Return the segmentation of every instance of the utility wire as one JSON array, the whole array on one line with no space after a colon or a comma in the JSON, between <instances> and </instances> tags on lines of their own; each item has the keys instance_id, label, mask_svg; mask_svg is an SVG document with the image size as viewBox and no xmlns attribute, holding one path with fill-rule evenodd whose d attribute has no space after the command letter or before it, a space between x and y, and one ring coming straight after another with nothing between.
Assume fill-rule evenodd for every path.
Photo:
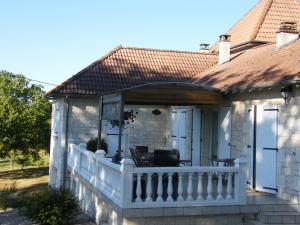
<instances>
[{"instance_id":1,"label":"utility wire","mask_svg":"<svg viewBox=\"0 0 300 225\"><path fill-rule=\"evenodd\" d=\"M24 78L30 81L36 82L49 85L54 86L58 86L58 85L46 82L32 79L26 77Z\"/></svg>"}]
</instances>

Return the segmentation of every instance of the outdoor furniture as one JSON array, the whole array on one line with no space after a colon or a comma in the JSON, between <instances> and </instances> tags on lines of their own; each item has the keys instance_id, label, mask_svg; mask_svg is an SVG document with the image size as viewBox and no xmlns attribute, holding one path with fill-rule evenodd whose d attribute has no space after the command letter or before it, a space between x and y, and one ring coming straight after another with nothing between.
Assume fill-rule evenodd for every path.
<instances>
[{"instance_id":1,"label":"outdoor furniture","mask_svg":"<svg viewBox=\"0 0 300 225\"><path fill-rule=\"evenodd\" d=\"M135 149L138 150L141 155L147 154L149 151L148 146L136 146Z\"/></svg>"},{"instance_id":2,"label":"outdoor furniture","mask_svg":"<svg viewBox=\"0 0 300 225\"><path fill-rule=\"evenodd\" d=\"M137 167L149 167L153 166L153 162L152 160L147 158L148 157L143 157L138 150L133 148L129 148L131 156L134 162Z\"/></svg>"},{"instance_id":3,"label":"outdoor furniture","mask_svg":"<svg viewBox=\"0 0 300 225\"><path fill-rule=\"evenodd\" d=\"M179 164L186 165L186 163L190 163L193 161L189 160L180 160L180 154L179 150L175 149L171 150L155 150L154 153L154 164L157 166L166 167L171 166L176 167L181 165Z\"/></svg>"},{"instance_id":4,"label":"outdoor furniture","mask_svg":"<svg viewBox=\"0 0 300 225\"><path fill-rule=\"evenodd\" d=\"M160 167L175 167L179 166L179 155L177 151L169 150L154 150L154 165Z\"/></svg>"}]
</instances>

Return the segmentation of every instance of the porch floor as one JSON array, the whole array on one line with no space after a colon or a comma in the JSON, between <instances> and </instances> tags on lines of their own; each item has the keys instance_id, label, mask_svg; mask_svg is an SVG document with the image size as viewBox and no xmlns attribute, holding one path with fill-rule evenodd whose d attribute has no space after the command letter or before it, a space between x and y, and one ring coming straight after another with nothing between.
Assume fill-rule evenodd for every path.
<instances>
[{"instance_id":1,"label":"porch floor","mask_svg":"<svg viewBox=\"0 0 300 225\"><path fill-rule=\"evenodd\" d=\"M289 201L280 199L275 196L277 195L267 193L252 191L254 190L248 190L247 195L247 205L279 205L286 204L290 205L291 203L292 205L295 204Z\"/></svg>"},{"instance_id":2,"label":"porch floor","mask_svg":"<svg viewBox=\"0 0 300 225\"><path fill-rule=\"evenodd\" d=\"M163 208L154 208L132 209L123 209L123 213L124 217L149 217L182 216L198 216L215 215L238 214L254 215L260 212L278 212L282 211L297 212L297 204L295 203L277 198L275 195L266 193L257 192L249 190L247 193L247 205L218 206L203 206Z\"/></svg>"}]
</instances>

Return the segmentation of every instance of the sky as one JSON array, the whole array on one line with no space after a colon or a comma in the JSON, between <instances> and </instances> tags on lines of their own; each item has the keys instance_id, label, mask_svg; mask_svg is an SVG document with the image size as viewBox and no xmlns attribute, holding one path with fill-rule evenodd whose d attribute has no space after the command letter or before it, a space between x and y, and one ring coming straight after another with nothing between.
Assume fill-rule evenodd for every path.
<instances>
[{"instance_id":1,"label":"sky","mask_svg":"<svg viewBox=\"0 0 300 225\"><path fill-rule=\"evenodd\" d=\"M13 73L24 75L28 78L58 85L90 64L120 44L124 46L152 48L194 51L198 51L200 43L208 43L212 44L217 41L220 34L224 33L242 16L259 1L256 0L118 0L0 0L0 70L6 70ZM54 86L44 85L47 91Z\"/></svg>"}]
</instances>

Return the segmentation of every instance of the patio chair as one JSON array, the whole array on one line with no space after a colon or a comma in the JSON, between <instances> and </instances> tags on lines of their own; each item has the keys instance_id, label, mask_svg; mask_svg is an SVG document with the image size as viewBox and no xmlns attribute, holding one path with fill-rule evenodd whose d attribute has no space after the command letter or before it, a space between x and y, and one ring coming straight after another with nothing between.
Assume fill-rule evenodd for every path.
<instances>
[{"instance_id":1,"label":"patio chair","mask_svg":"<svg viewBox=\"0 0 300 225\"><path fill-rule=\"evenodd\" d=\"M147 159L144 158L139 151L139 150L131 148L129 148L131 155L132 158L134 162L137 167L149 167L153 166L153 162L151 160Z\"/></svg>"},{"instance_id":2,"label":"patio chair","mask_svg":"<svg viewBox=\"0 0 300 225\"><path fill-rule=\"evenodd\" d=\"M135 149L138 150L141 155L147 154L149 151L148 146L136 146Z\"/></svg>"},{"instance_id":3,"label":"patio chair","mask_svg":"<svg viewBox=\"0 0 300 225\"><path fill-rule=\"evenodd\" d=\"M155 166L164 167L175 167L179 166L179 155L177 151L171 150L154 150L154 162Z\"/></svg>"},{"instance_id":4,"label":"patio chair","mask_svg":"<svg viewBox=\"0 0 300 225\"><path fill-rule=\"evenodd\" d=\"M154 153L154 165L160 167L178 167L180 163L179 157L180 159L179 151L177 150L155 150ZM173 192L172 195L174 199L176 199L178 195L178 174L174 173L172 177L173 188ZM168 175L168 174L164 172L162 181L163 183L163 198L165 201L167 197ZM156 187L157 189L157 184Z\"/></svg>"},{"instance_id":5,"label":"patio chair","mask_svg":"<svg viewBox=\"0 0 300 225\"><path fill-rule=\"evenodd\" d=\"M153 166L153 162L150 161L143 158L140 153L138 149L130 148L129 148L131 155L132 158L137 168L138 167L149 167ZM141 178L142 194L141 198L144 199L146 198L146 190L147 178L147 174L143 174ZM132 194L134 200L136 197L137 176L138 175L134 175L133 180L133 192ZM157 184L157 174L152 174L153 186L156 182Z\"/></svg>"}]
</instances>

